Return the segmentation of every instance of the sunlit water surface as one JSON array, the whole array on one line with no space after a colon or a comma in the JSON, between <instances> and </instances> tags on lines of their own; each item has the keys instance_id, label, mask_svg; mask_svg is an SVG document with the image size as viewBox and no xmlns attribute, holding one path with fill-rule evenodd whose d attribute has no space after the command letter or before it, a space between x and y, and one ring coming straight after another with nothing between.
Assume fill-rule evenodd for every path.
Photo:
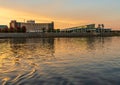
<instances>
[{"instance_id":1,"label":"sunlit water surface","mask_svg":"<svg viewBox=\"0 0 120 85\"><path fill-rule=\"evenodd\" d=\"M56 39L50 38L46 38L38 39L40 38L30 39L0 39L0 85L120 85L120 37L107 37L103 38L97 37L98 38L93 37L95 38L54 38Z\"/></svg>"}]
</instances>

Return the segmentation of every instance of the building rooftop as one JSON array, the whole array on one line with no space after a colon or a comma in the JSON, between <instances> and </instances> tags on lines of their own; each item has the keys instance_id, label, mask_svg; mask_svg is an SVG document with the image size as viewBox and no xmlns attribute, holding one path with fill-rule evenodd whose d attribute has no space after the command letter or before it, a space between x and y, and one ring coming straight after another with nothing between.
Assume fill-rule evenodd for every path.
<instances>
[{"instance_id":1,"label":"building rooftop","mask_svg":"<svg viewBox=\"0 0 120 85\"><path fill-rule=\"evenodd\" d=\"M7 28L9 27L6 25L0 25L0 28L4 28L2 29Z\"/></svg>"}]
</instances>

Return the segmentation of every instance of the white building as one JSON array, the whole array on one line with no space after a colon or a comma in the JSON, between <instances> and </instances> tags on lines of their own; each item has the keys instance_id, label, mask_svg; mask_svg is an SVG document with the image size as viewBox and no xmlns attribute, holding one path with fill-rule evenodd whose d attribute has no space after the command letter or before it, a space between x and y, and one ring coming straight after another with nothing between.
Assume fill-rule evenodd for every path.
<instances>
[{"instance_id":1,"label":"white building","mask_svg":"<svg viewBox=\"0 0 120 85\"><path fill-rule=\"evenodd\" d=\"M54 30L54 22L48 23L35 23L35 21L33 20L29 20L26 22L17 22L16 20L12 20L10 23L10 27L14 29L25 27L26 28L26 32L37 32L50 31Z\"/></svg>"}]
</instances>

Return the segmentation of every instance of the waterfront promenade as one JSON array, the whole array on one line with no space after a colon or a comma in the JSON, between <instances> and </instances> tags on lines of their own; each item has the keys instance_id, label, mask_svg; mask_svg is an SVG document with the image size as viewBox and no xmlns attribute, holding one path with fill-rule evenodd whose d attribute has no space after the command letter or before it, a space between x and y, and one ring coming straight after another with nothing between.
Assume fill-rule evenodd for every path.
<instances>
[{"instance_id":1,"label":"waterfront promenade","mask_svg":"<svg viewBox=\"0 0 120 85\"><path fill-rule=\"evenodd\" d=\"M99 33L76 33L78 32L74 33L61 33L63 32L57 33L38 33L32 32L34 33L0 33L0 38L47 38L54 37L52 38L61 37L92 37L96 36L94 37L101 36L105 37L114 36L120 36L120 32L113 32Z\"/></svg>"}]
</instances>

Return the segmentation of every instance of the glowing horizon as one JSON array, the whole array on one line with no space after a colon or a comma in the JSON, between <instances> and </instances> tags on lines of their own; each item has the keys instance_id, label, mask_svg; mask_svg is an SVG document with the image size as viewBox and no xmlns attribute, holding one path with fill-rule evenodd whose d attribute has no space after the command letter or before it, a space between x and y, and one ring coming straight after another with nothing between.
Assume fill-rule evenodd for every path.
<instances>
[{"instance_id":1,"label":"glowing horizon","mask_svg":"<svg viewBox=\"0 0 120 85\"><path fill-rule=\"evenodd\" d=\"M102 1L96 0L59 0L60 1L52 0L33 0L35 1L29 0L30 1L26 0L27 1L21 0L10 0L12 1L4 0L0 0L0 8L1 12L0 15L1 19L0 20L0 24L5 24L9 25L10 20L24 21L25 20L34 20L39 23L42 22L49 22L54 21L55 23L55 28L64 28L78 26L88 24L93 24L91 23L98 24L105 24L105 27L110 28L116 29L120 29L120 24L119 26L120 18L120 10L119 12L120 5L120 1L114 0L100 0ZM108 4L109 2L109 6Z\"/></svg>"}]
</instances>

